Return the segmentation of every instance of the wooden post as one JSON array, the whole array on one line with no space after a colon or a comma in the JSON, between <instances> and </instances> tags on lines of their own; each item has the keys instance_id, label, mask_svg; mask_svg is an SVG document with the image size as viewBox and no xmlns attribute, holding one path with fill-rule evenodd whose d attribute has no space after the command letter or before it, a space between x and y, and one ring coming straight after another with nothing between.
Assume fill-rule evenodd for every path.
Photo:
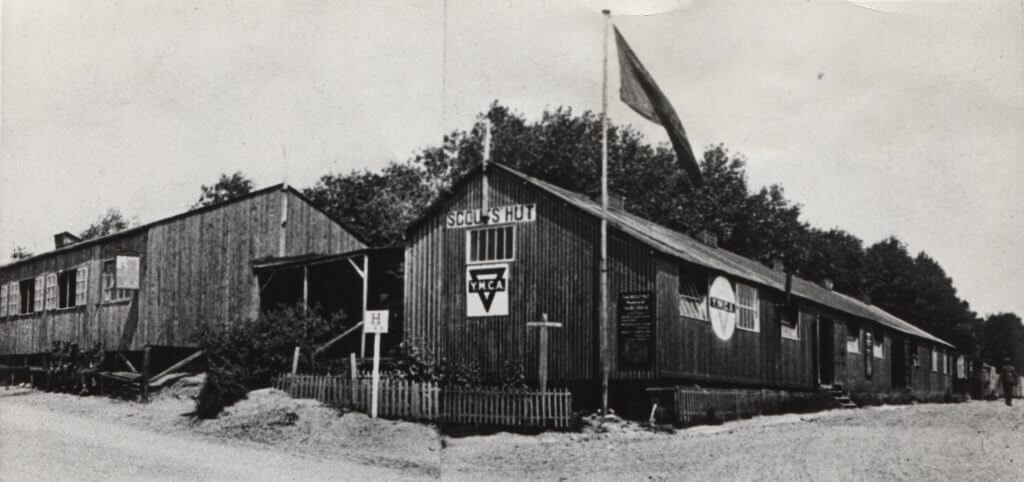
<instances>
[{"instance_id":1,"label":"wooden post","mask_svg":"<svg viewBox=\"0 0 1024 482\"><path fill-rule=\"evenodd\" d=\"M140 380L141 386L141 399L142 403L149 403L149 379L150 369L151 347L146 344L143 354L143 369Z\"/></svg>"},{"instance_id":2,"label":"wooden post","mask_svg":"<svg viewBox=\"0 0 1024 482\"><path fill-rule=\"evenodd\" d=\"M296 376L299 361L300 351L300 346L295 346L293 354L293 358L291 374Z\"/></svg>"},{"instance_id":3,"label":"wooden post","mask_svg":"<svg viewBox=\"0 0 1024 482\"><path fill-rule=\"evenodd\" d=\"M379 374L380 352L380 343L381 335L379 332L374 334L374 347L373 360L371 406L371 418L377 418L378 411Z\"/></svg>"},{"instance_id":4,"label":"wooden post","mask_svg":"<svg viewBox=\"0 0 1024 482\"><path fill-rule=\"evenodd\" d=\"M351 395L350 403L355 406L357 395L357 375L356 356L354 352L351 351L349 361L350 359L350 397Z\"/></svg>"},{"instance_id":5,"label":"wooden post","mask_svg":"<svg viewBox=\"0 0 1024 482\"><path fill-rule=\"evenodd\" d=\"M363 259L363 267L360 273L362 280L362 310L363 320L365 323L366 317L368 294L368 255L364 254ZM361 352L363 357L365 357L366 334L364 329L361 341Z\"/></svg>"},{"instance_id":6,"label":"wooden post","mask_svg":"<svg viewBox=\"0 0 1024 482\"><path fill-rule=\"evenodd\" d=\"M528 322L527 327L538 327L540 332L539 335L539 376L540 388L542 392L547 392L548 368L548 329L553 328L561 328L562 324L558 322L550 322L546 313L542 313L541 321L537 322Z\"/></svg>"},{"instance_id":7,"label":"wooden post","mask_svg":"<svg viewBox=\"0 0 1024 482\"><path fill-rule=\"evenodd\" d=\"M308 314L309 310L308 308L309 300L309 272L308 266L303 266L303 290L302 294L303 310L304 314Z\"/></svg>"},{"instance_id":8,"label":"wooden post","mask_svg":"<svg viewBox=\"0 0 1024 482\"><path fill-rule=\"evenodd\" d=\"M608 28L610 21L610 10L602 10L605 20L603 43L603 60L602 109L601 121L602 139L601 162L601 201L599 291L599 340L602 396L601 400L602 415L608 415L608 397L610 366L609 327L609 316L608 311L609 303L607 263L607 224L608 194L607 190L608 178L608 128L607 124L608 82Z\"/></svg>"}]
</instances>

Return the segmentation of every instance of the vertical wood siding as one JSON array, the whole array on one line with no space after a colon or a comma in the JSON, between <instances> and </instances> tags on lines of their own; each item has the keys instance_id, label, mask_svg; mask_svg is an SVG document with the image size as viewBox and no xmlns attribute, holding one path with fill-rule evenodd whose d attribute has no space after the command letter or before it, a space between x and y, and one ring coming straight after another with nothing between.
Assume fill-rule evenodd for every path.
<instances>
[{"instance_id":1,"label":"vertical wood siding","mask_svg":"<svg viewBox=\"0 0 1024 482\"><path fill-rule=\"evenodd\" d=\"M51 341L72 341L86 349L99 340L109 351L122 348L138 350L147 344L174 346L192 346L192 335L201 327L256 316L259 305L259 287L251 266L254 259L278 256L282 196L288 196L288 215L285 256L308 254L335 254L367 247L343 228L290 191L276 189L212 209L190 213L152 224L137 233L46 256L0 270L0 282L32 278L43 273L68 269L84 263L89 267L88 301L86 306L0 319L0 354L28 354L49 352ZM119 254L140 256L140 287L135 300L101 304L101 269L103 261Z\"/></svg>"},{"instance_id":2,"label":"vertical wood siding","mask_svg":"<svg viewBox=\"0 0 1024 482\"><path fill-rule=\"evenodd\" d=\"M459 191L445 201L438 211L411 232L406 252L405 304L407 337L433 354L436 359L459 363L475 363L486 373L500 373L508 362L523 364L530 379L537 377L538 335L536 328L526 328L526 322L538 320L542 313L547 313L550 320L562 322L564 328L549 331L549 375L552 380L576 380L593 379L599 375L597 352L597 282L599 221L567 206L560 200L499 170L490 172L491 206L534 203L538 206L536 222L515 224L516 259L511 262L510 315L501 317L467 318L465 314L465 229L445 229L444 218L452 210L480 208L482 183L476 178L460 187ZM624 291L657 290L655 258L648 248L632 239L612 233L609 239L609 284L612 304L609 311L615 316L617 292ZM655 371L625 373L613 369L613 377L652 377ZM614 319L611 346L615 346Z\"/></svg>"}]
</instances>

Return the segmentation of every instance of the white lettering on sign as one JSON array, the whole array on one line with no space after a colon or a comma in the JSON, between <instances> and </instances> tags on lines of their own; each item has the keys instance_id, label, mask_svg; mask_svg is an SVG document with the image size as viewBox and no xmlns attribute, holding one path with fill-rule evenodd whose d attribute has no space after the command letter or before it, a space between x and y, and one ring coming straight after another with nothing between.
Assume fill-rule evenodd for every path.
<instances>
[{"instance_id":1,"label":"white lettering on sign","mask_svg":"<svg viewBox=\"0 0 1024 482\"><path fill-rule=\"evenodd\" d=\"M714 333L722 340L728 340L732 337L735 327L737 314L736 313L736 296L731 284L726 278L718 275L713 282L709 290L709 308L710 320Z\"/></svg>"},{"instance_id":2,"label":"white lettering on sign","mask_svg":"<svg viewBox=\"0 0 1024 482\"><path fill-rule=\"evenodd\" d=\"M368 310L365 312L364 323L364 329L365 333L376 333L387 334L389 325L389 310Z\"/></svg>"},{"instance_id":3,"label":"white lettering on sign","mask_svg":"<svg viewBox=\"0 0 1024 482\"><path fill-rule=\"evenodd\" d=\"M504 316L509 314L509 298L510 266L507 262L502 264L476 265L467 266L466 273L466 287L467 317Z\"/></svg>"},{"instance_id":4,"label":"white lettering on sign","mask_svg":"<svg viewBox=\"0 0 1024 482\"><path fill-rule=\"evenodd\" d=\"M449 212L446 218L445 225L447 229L453 229L504 224L533 222L536 218L536 204L518 204L517 205L497 206L487 210L487 218L485 222L483 210L477 209Z\"/></svg>"}]
</instances>

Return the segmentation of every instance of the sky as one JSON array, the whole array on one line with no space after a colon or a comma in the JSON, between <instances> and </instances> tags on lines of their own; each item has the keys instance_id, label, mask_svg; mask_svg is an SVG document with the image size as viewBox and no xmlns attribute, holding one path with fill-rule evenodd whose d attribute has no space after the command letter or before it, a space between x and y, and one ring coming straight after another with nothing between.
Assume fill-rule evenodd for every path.
<instances>
[{"instance_id":1,"label":"sky","mask_svg":"<svg viewBox=\"0 0 1024 482\"><path fill-rule=\"evenodd\" d=\"M598 112L602 105L603 7L672 102L697 150L719 143L746 157L750 186L783 185L789 198L803 206L804 219L821 228L841 227L871 244L894 234L914 253L926 251L946 269L961 296L982 314L1011 311L1024 315L1024 190L1024 1L938 2L702 1L670 0L583 2L450 0L445 1L84 1L6 0L0 12L0 260L18 245L37 253L51 249L55 232L79 232L112 206L144 223L185 211L220 174L241 171L263 186L283 181L308 187L324 174L377 167L410 158L418 149L438 144L445 131L471 127L474 117L496 99L532 120L558 105ZM665 132L619 103L616 59L611 51L608 113L613 122L634 125L653 143L667 143Z\"/></svg>"}]
</instances>

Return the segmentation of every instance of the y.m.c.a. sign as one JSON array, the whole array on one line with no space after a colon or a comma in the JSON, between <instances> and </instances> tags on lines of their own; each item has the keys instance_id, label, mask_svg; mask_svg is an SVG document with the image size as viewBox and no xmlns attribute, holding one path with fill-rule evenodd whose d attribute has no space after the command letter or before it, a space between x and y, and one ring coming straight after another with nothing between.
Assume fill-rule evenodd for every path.
<instances>
[{"instance_id":1,"label":"y.m.c.a. sign","mask_svg":"<svg viewBox=\"0 0 1024 482\"><path fill-rule=\"evenodd\" d=\"M504 316L509 315L509 296L510 266L507 262L498 264L472 265L466 266L466 289L467 317Z\"/></svg>"},{"instance_id":2,"label":"y.m.c.a. sign","mask_svg":"<svg viewBox=\"0 0 1024 482\"><path fill-rule=\"evenodd\" d=\"M453 229L502 224L534 222L536 218L536 204L518 204L516 205L498 206L489 208L486 212L481 209L450 211L447 215L445 222L446 228Z\"/></svg>"}]
</instances>

